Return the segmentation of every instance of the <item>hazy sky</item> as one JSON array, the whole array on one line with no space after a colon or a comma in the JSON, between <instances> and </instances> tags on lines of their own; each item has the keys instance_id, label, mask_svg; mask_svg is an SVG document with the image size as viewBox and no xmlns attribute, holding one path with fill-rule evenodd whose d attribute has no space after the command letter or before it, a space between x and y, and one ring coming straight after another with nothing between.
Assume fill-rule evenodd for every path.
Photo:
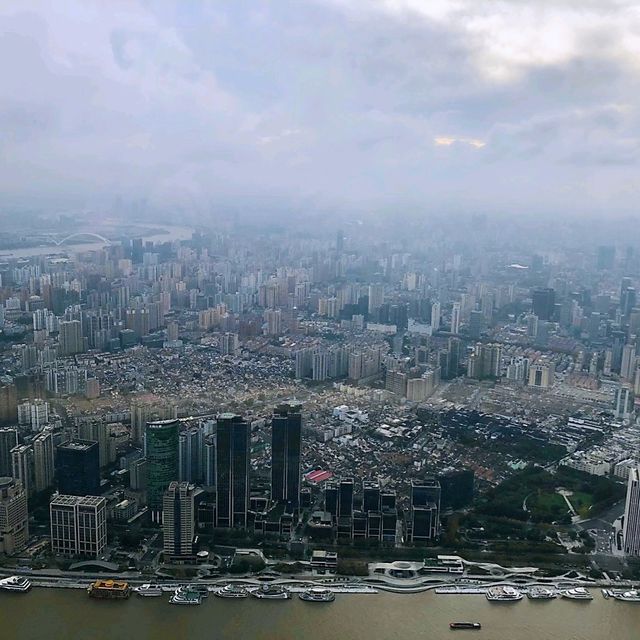
<instances>
[{"instance_id":1,"label":"hazy sky","mask_svg":"<svg viewBox=\"0 0 640 640\"><path fill-rule=\"evenodd\" d=\"M309 209L472 211L634 214L640 205L640 3L621 0L514 0L510 2L417 0L140 1L32 1L0 2L0 196L4 203L38 207L108 203L118 195L126 200L145 199L154 206L179 211L207 212L230 202L260 209L263 203Z\"/></svg>"}]
</instances>

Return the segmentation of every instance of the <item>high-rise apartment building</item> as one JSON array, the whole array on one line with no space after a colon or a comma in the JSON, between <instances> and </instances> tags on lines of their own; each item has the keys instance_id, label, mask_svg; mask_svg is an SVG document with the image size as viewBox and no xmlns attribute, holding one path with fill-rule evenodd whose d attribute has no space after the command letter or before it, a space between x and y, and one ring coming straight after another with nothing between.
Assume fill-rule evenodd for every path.
<instances>
[{"instance_id":1,"label":"high-rise apartment building","mask_svg":"<svg viewBox=\"0 0 640 640\"><path fill-rule=\"evenodd\" d=\"M29 538L27 494L22 485L21 481L8 477L0 477L0 552L10 556L20 552L26 547Z\"/></svg>"},{"instance_id":2,"label":"high-rise apartment building","mask_svg":"<svg viewBox=\"0 0 640 640\"><path fill-rule=\"evenodd\" d=\"M184 482L172 481L163 497L163 522L164 554L170 558L187 558L193 556L194 548L195 522L194 491L194 485Z\"/></svg>"},{"instance_id":3,"label":"high-rise apartment building","mask_svg":"<svg viewBox=\"0 0 640 640\"><path fill-rule=\"evenodd\" d=\"M15 447L11 450L12 462L12 474L13 478L20 480L25 491L29 495L33 494L35 490L35 482L34 463L33 448L29 445L22 444Z\"/></svg>"},{"instance_id":4,"label":"high-rise apartment building","mask_svg":"<svg viewBox=\"0 0 640 640\"><path fill-rule=\"evenodd\" d=\"M249 503L250 428L249 424L240 416L232 413L223 413L217 418L216 446L216 527L223 528L246 528Z\"/></svg>"},{"instance_id":5,"label":"high-rise apartment building","mask_svg":"<svg viewBox=\"0 0 640 640\"><path fill-rule=\"evenodd\" d=\"M84 351L83 345L84 341L82 334L82 326L80 320L69 320L59 322L59 355L63 357L80 353Z\"/></svg>"},{"instance_id":6,"label":"high-rise apartment building","mask_svg":"<svg viewBox=\"0 0 640 640\"><path fill-rule=\"evenodd\" d=\"M272 419L272 459L271 482L271 498L276 502L289 505L295 509L299 507L300 485L300 468L302 421L301 408L299 404L280 404L275 410Z\"/></svg>"},{"instance_id":7,"label":"high-rise apartment building","mask_svg":"<svg viewBox=\"0 0 640 640\"><path fill-rule=\"evenodd\" d=\"M0 477L13 477L13 467L11 451L14 448L18 445L18 434L16 429L12 428L0 428Z\"/></svg>"},{"instance_id":8,"label":"high-rise apartment building","mask_svg":"<svg viewBox=\"0 0 640 640\"><path fill-rule=\"evenodd\" d=\"M54 554L70 557L76 556L99 559L107 545L106 502L104 497L54 494L50 503L51 549Z\"/></svg>"},{"instance_id":9,"label":"high-rise apartment building","mask_svg":"<svg viewBox=\"0 0 640 640\"><path fill-rule=\"evenodd\" d=\"M461 306L459 302L454 302L452 307L450 331L454 334L458 334L460 330L461 310Z\"/></svg>"}]
</instances>

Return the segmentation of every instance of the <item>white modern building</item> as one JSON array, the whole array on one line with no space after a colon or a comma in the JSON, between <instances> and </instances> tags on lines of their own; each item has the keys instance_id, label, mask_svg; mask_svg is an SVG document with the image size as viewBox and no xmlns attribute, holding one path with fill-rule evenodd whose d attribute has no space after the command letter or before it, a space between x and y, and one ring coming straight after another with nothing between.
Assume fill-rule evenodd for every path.
<instances>
[{"instance_id":1,"label":"white modern building","mask_svg":"<svg viewBox=\"0 0 640 640\"><path fill-rule=\"evenodd\" d=\"M640 556L640 469L637 467L630 470L627 488L623 528L623 548L625 555Z\"/></svg>"},{"instance_id":2,"label":"white modern building","mask_svg":"<svg viewBox=\"0 0 640 640\"><path fill-rule=\"evenodd\" d=\"M75 556L93 558L100 558L107 544L106 507L106 498L94 496L76 496L55 494L50 503L51 541L51 549L53 553L65 556Z\"/></svg>"}]
</instances>

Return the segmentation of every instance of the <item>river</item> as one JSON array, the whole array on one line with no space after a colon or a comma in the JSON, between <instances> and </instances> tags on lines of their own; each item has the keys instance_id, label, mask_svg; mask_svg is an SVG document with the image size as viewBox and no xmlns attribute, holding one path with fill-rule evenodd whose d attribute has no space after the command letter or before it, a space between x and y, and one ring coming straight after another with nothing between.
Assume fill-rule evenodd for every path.
<instances>
[{"instance_id":1,"label":"river","mask_svg":"<svg viewBox=\"0 0 640 640\"><path fill-rule=\"evenodd\" d=\"M9 258L26 258L41 255L74 254L99 249L106 245L97 240L96 241L58 245L49 245L10 249L0 249L0 257ZM152 225L137 224L136 228L131 237L141 238L145 241L162 242L191 239L193 231L191 227L174 226L162 224ZM98 233L105 233L102 229L96 229ZM144 232L144 227L148 227L148 232Z\"/></svg>"},{"instance_id":2,"label":"river","mask_svg":"<svg viewBox=\"0 0 640 640\"><path fill-rule=\"evenodd\" d=\"M436 640L470 636L480 640L637 640L640 636L640 605L607 600L594 590L594 601L578 602L564 600L508 603L489 603L482 595L399 594L381 593L367 595L337 594L335 602L326 604L302 602L295 597L288 601L242 600L220 599L212 595L199 607L169 605L167 594L161 598L140 598L134 595L127 601L92 601L83 590L33 588L28 594L0 593L0 636L9 640L176 640L181 639L232 640ZM450 631L449 621L481 621L481 631Z\"/></svg>"}]
</instances>

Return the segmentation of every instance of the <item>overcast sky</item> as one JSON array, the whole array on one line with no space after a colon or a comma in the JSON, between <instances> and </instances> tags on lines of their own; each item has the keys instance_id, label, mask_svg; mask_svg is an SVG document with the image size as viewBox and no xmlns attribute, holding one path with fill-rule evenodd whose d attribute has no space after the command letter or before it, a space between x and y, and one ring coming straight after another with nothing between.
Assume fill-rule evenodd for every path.
<instances>
[{"instance_id":1,"label":"overcast sky","mask_svg":"<svg viewBox=\"0 0 640 640\"><path fill-rule=\"evenodd\" d=\"M611 215L636 213L640 202L640 3L621 0L514 0L510 2L417 0L140 1L34 1L0 2L0 196L5 204L32 207L82 206L143 199L160 208L202 214L229 203L259 209L265 203L301 209L449 211Z\"/></svg>"}]
</instances>

